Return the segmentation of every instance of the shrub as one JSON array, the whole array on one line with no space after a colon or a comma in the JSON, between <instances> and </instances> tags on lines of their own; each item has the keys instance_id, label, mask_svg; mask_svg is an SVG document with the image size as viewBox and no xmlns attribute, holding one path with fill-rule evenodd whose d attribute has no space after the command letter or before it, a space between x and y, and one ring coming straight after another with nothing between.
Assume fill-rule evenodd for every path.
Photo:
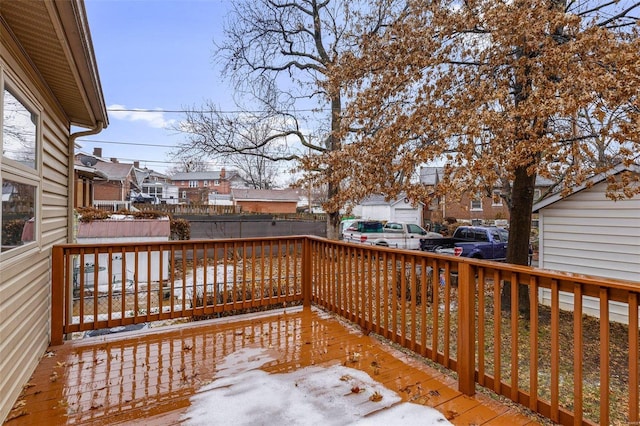
<instances>
[{"instance_id":1,"label":"shrub","mask_svg":"<svg viewBox=\"0 0 640 426\"><path fill-rule=\"evenodd\" d=\"M170 240L190 240L190 224L187 220L183 219L174 219L172 218L170 223L171 235Z\"/></svg>"}]
</instances>

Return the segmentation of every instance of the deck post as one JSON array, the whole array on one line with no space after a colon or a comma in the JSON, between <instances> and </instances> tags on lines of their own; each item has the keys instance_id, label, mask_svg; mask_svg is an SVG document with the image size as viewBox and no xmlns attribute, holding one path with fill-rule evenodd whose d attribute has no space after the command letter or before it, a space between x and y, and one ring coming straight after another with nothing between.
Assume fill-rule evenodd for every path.
<instances>
[{"instance_id":1,"label":"deck post","mask_svg":"<svg viewBox=\"0 0 640 426\"><path fill-rule=\"evenodd\" d=\"M472 266L465 262L460 262L458 265L458 290L459 298L458 333L457 337L458 353L457 366L459 391L466 395L471 396L475 394L475 281L474 274L471 273Z\"/></svg>"},{"instance_id":2,"label":"deck post","mask_svg":"<svg viewBox=\"0 0 640 426\"><path fill-rule=\"evenodd\" d=\"M307 237L303 238L302 251L302 282L303 304L304 307L311 307L311 291L312 293L311 274L312 265L311 258L311 239Z\"/></svg>"},{"instance_id":3,"label":"deck post","mask_svg":"<svg viewBox=\"0 0 640 426\"><path fill-rule=\"evenodd\" d=\"M64 300L64 261L63 248L59 246L52 247L51 266L51 317L50 341L51 346L62 345L64 336L63 330Z\"/></svg>"}]
</instances>

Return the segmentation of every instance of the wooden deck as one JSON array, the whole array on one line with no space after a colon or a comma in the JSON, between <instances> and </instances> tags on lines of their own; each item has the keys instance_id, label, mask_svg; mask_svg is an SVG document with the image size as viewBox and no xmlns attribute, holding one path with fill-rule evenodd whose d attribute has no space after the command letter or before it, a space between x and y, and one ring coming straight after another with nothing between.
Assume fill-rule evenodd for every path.
<instances>
[{"instance_id":1,"label":"wooden deck","mask_svg":"<svg viewBox=\"0 0 640 426\"><path fill-rule=\"evenodd\" d=\"M539 424L536 417L525 415L482 394L470 398L458 392L456 381L417 359L395 349L371 335L366 336L357 329L316 308L294 308L284 310L175 325L70 341L53 348L44 356L5 425L133 424L158 425L181 424L195 396L208 391L202 387L217 380L218 369L227 356L247 348L261 348L268 351L271 360L256 368L272 374L289 372L310 366L326 367L340 365L364 371L380 384L398 394L403 400L434 407L456 425L526 425Z\"/></svg>"}]
</instances>

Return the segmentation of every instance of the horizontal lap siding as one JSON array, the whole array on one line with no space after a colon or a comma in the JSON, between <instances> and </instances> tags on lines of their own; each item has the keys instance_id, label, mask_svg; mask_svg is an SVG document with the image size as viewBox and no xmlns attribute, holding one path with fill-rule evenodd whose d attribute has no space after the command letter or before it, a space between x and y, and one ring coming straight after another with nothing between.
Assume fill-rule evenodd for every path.
<instances>
[{"instance_id":1,"label":"horizontal lap siding","mask_svg":"<svg viewBox=\"0 0 640 426\"><path fill-rule=\"evenodd\" d=\"M16 255L3 258L0 285L0 390L0 420L5 418L48 346L50 330L50 317L51 247L55 244L67 242L68 186L67 151L69 134L67 122L50 112L55 110L44 96L40 96L36 93L31 93L43 107L42 120L42 137L43 145L41 163L42 168L40 192L39 227L39 245ZM27 80L23 74L17 73Z\"/></svg>"},{"instance_id":2,"label":"horizontal lap siding","mask_svg":"<svg viewBox=\"0 0 640 426\"><path fill-rule=\"evenodd\" d=\"M584 190L545 208L540 212L540 258L542 268L574 273L598 276L640 282L640 196L630 200L613 201L605 198L605 184L598 184L588 190ZM609 307L613 321L627 322L627 306L613 301ZM584 312L599 317L599 309L597 301L585 297ZM561 305L566 309L573 309L573 295L561 294ZM541 291L542 302L549 303L550 297L547 291Z\"/></svg>"}]
</instances>

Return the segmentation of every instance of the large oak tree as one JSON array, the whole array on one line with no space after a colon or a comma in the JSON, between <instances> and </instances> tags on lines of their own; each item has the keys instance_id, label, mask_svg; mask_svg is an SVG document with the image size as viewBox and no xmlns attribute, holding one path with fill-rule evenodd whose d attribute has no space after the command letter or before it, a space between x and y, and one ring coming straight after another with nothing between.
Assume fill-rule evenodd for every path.
<instances>
[{"instance_id":1,"label":"large oak tree","mask_svg":"<svg viewBox=\"0 0 640 426\"><path fill-rule=\"evenodd\" d=\"M526 265L536 176L563 178L561 185L565 190L618 162L635 162L640 151L640 44L638 34L639 3L622 1L504 0L429 1L415 0L395 16L394 24L381 33L364 37L357 55L343 56L340 64L332 68L332 75L344 85L349 103L342 120L344 143L342 155L328 155L323 159L337 172L327 178L343 181L342 190L334 200L337 204L367 193L386 193L390 198L404 190L412 199L424 199L438 194L427 194L424 187L410 178L417 165L445 160L447 176L436 190L449 196L499 186L510 210L510 232L507 261ZM606 145L607 154L595 152ZM593 161L600 155L610 161ZM628 187L624 197L634 194Z\"/></svg>"}]
</instances>

